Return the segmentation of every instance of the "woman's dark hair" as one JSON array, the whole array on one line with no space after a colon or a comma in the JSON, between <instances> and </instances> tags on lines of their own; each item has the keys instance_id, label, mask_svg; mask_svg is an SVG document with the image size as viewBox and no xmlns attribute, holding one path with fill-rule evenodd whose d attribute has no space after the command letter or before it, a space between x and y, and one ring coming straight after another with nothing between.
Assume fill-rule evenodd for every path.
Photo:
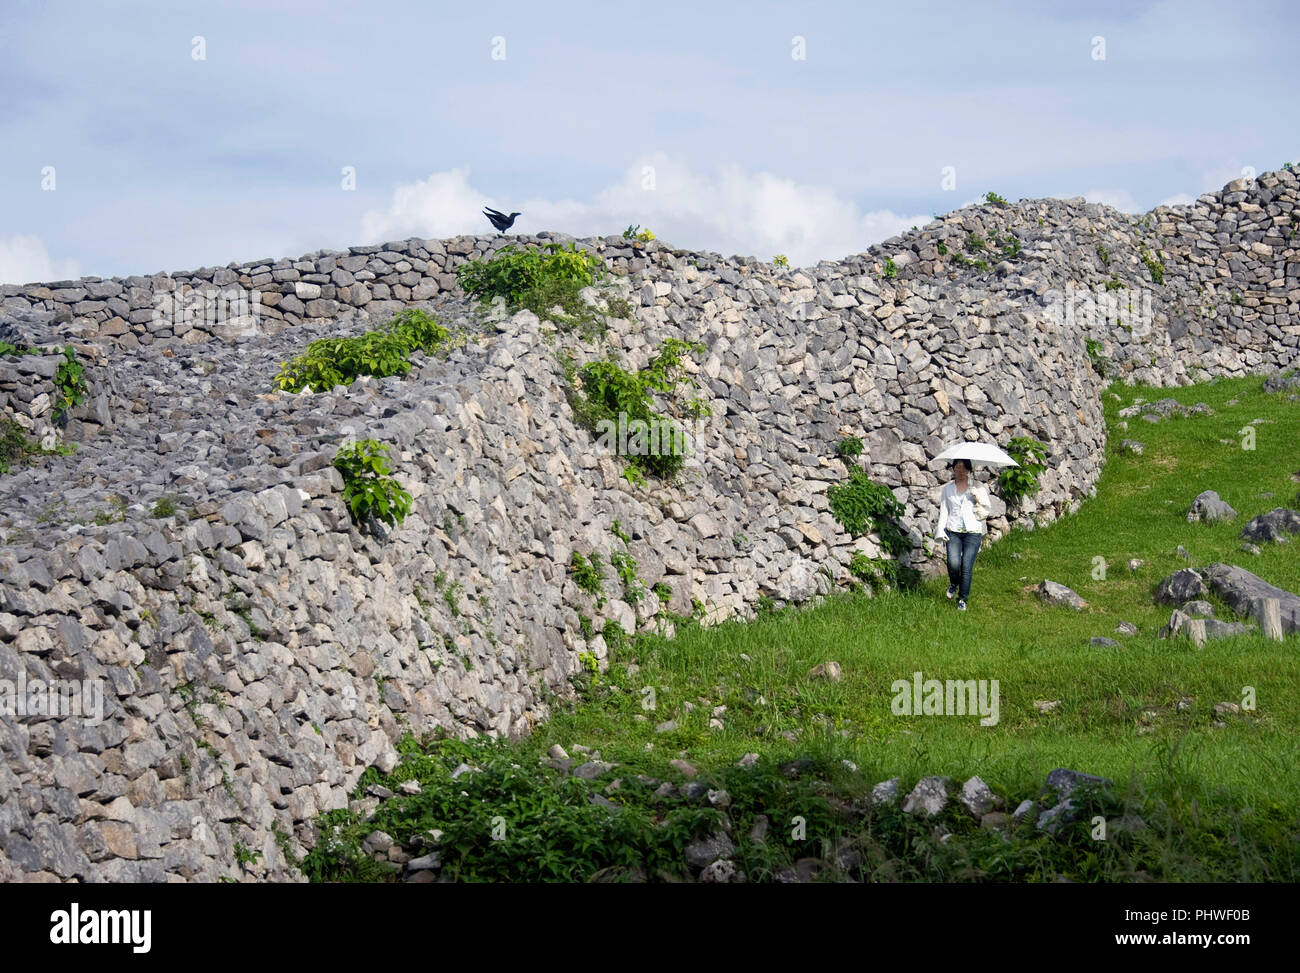
<instances>
[{"instance_id":1,"label":"woman's dark hair","mask_svg":"<svg viewBox=\"0 0 1300 973\"><path fill-rule=\"evenodd\" d=\"M951 460L949 464L949 469L955 471L957 464L962 464L968 474L973 472L973 467L969 460L962 458Z\"/></svg>"}]
</instances>

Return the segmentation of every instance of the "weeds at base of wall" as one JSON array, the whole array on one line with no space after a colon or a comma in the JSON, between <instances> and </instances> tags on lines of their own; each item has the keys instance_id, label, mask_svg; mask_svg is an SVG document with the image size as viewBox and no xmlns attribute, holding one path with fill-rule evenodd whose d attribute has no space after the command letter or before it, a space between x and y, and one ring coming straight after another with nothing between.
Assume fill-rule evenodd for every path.
<instances>
[{"instance_id":1,"label":"weeds at base of wall","mask_svg":"<svg viewBox=\"0 0 1300 973\"><path fill-rule=\"evenodd\" d=\"M813 881L985 882L990 881L1114 881L1186 879L1229 881L1239 874L1242 856L1259 854L1284 824L1275 813L1256 814L1244 832L1239 822L1197 819L1183 806L1153 796L1152 789L1177 792L1176 782L1153 780L1149 789L1134 783L1127 791L1081 784L1070 794L1075 814L1050 832L1037 828L1034 817L987 829L953 802L938 816L904 814L898 801L874 806L866 799L872 781L842 764L832 744L813 745L802 759L790 761L768 754L751 767L705 768L698 787L659 791L661 779L674 779L665 754L600 773L592 779L574 777L503 741L416 740L408 735L398 747L404 758L389 775L370 767L359 779L353 798L360 800L375 783L395 792L367 817L344 808L319 817L320 839L299 865L310 881L398 882L403 869L362 845L369 833L383 831L411 856L435 853L438 878L447 881L538 882L689 882L695 874L684 858L688 844L719 832L723 814L703 797L725 792L733 851L727 857L748 882L788 881L800 861ZM1112 825L1104 842L1094 836L1098 816ZM419 793L402 794L402 783L419 780ZM636 692L624 692L622 705L638 706ZM472 769L452 779L451 771L464 763Z\"/></svg>"}]
</instances>

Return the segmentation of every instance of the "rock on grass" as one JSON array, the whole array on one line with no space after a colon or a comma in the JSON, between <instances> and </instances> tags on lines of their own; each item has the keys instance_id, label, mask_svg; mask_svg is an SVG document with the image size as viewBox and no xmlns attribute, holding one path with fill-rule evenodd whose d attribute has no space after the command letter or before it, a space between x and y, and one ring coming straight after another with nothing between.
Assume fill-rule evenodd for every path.
<instances>
[{"instance_id":1,"label":"rock on grass","mask_svg":"<svg viewBox=\"0 0 1300 973\"><path fill-rule=\"evenodd\" d=\"M1256 544L1268 542L1283 543L1290 541L1289 535L1300 534L1300 511L1282 507L1277 507L1267 513L1259 515L1251 520L1242 531L1240 537L1245 541Z\"/></svg>"},{"instance_id":2,"label":"rock on grass","mask_svg":"<svg viewBox=\"0 0 1300 973\"><path fill-rule=\"evenodd\" d=\"M1154 597L1157 604L1182 605L1189 601L1203 598L1208 592L1202 577L1198 572L1189 568L1177 571L1166 577L1160 582Z\"/></svg>"},{"instance_id":3,"label":"rock on grass","mask_svg":"<svg viewBox=\"0 0 1300 973\"><path fill-rule=\"evenodd\" d=\"M917 814L923 812L932 817L942 812L947 806L950 789L953 783L949 777L929 776L921 779L909 794L903 805L903 811L910 814Z\"/></svg>"},{"instance_id":4,"label":"rock on grass","mask_svg":"<svg viewBox=\"0 0 1300 973\"><path fill-rule=\"evenodd\" d=\"M1237 511L1219 497L1216 491L1208 490L1198 495L1194 500L1187 514L1187 522L1192 523L1198 522L1209 523L1222 520L1231 520L1237 516Z\"/></svg>"},{"instance_id":5,"label":"rock on grass","mask_svg":"<svg viewBox=\"0 0 1300 973\"><path fill-rule=\"evenodd\" d=\"M1046 578L1035 590L1039 598L1048 604L1063 605L1070 607L1077 611L1087 607L1087 602L1075 592L1066 586Z\"/></svg>"}]
</instances>

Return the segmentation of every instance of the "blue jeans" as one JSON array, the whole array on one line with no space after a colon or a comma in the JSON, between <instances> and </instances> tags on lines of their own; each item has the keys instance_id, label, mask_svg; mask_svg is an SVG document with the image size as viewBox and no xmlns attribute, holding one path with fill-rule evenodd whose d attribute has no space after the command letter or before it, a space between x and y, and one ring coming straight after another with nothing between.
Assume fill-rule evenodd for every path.
<instances>
[{"instance_id":1,"label":"blue jeans","mask_svg":"<svg viewBox=\"0 0 1300 973\"><path fill-rule=\"evenodd\" d=\"M947 566L950 584L959 588L958 599L967 600L970 590L974 563L984 535L978 532L959 532L949 531L946 550Z\"/></svg>"}]
</instances>

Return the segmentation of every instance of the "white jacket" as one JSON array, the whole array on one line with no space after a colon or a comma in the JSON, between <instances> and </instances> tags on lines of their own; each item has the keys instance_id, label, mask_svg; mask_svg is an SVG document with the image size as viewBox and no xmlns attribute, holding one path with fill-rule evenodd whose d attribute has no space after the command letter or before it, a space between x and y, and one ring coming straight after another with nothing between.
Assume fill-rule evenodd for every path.
<instances>
[{"instance_id":1,"label":"white jacket","mask_svg":"<svg viewBox=\"0 0 1300 973\"><path fill-rule=\"evenodd\" d=\"M951 481L942 488L938 524L935 534L936 539L944 539L950 526L952 531L986 533L984 522L990 511L990 498L986 488L970 482L965 491L959 494Z\"/></svg>"}]
</instances>

